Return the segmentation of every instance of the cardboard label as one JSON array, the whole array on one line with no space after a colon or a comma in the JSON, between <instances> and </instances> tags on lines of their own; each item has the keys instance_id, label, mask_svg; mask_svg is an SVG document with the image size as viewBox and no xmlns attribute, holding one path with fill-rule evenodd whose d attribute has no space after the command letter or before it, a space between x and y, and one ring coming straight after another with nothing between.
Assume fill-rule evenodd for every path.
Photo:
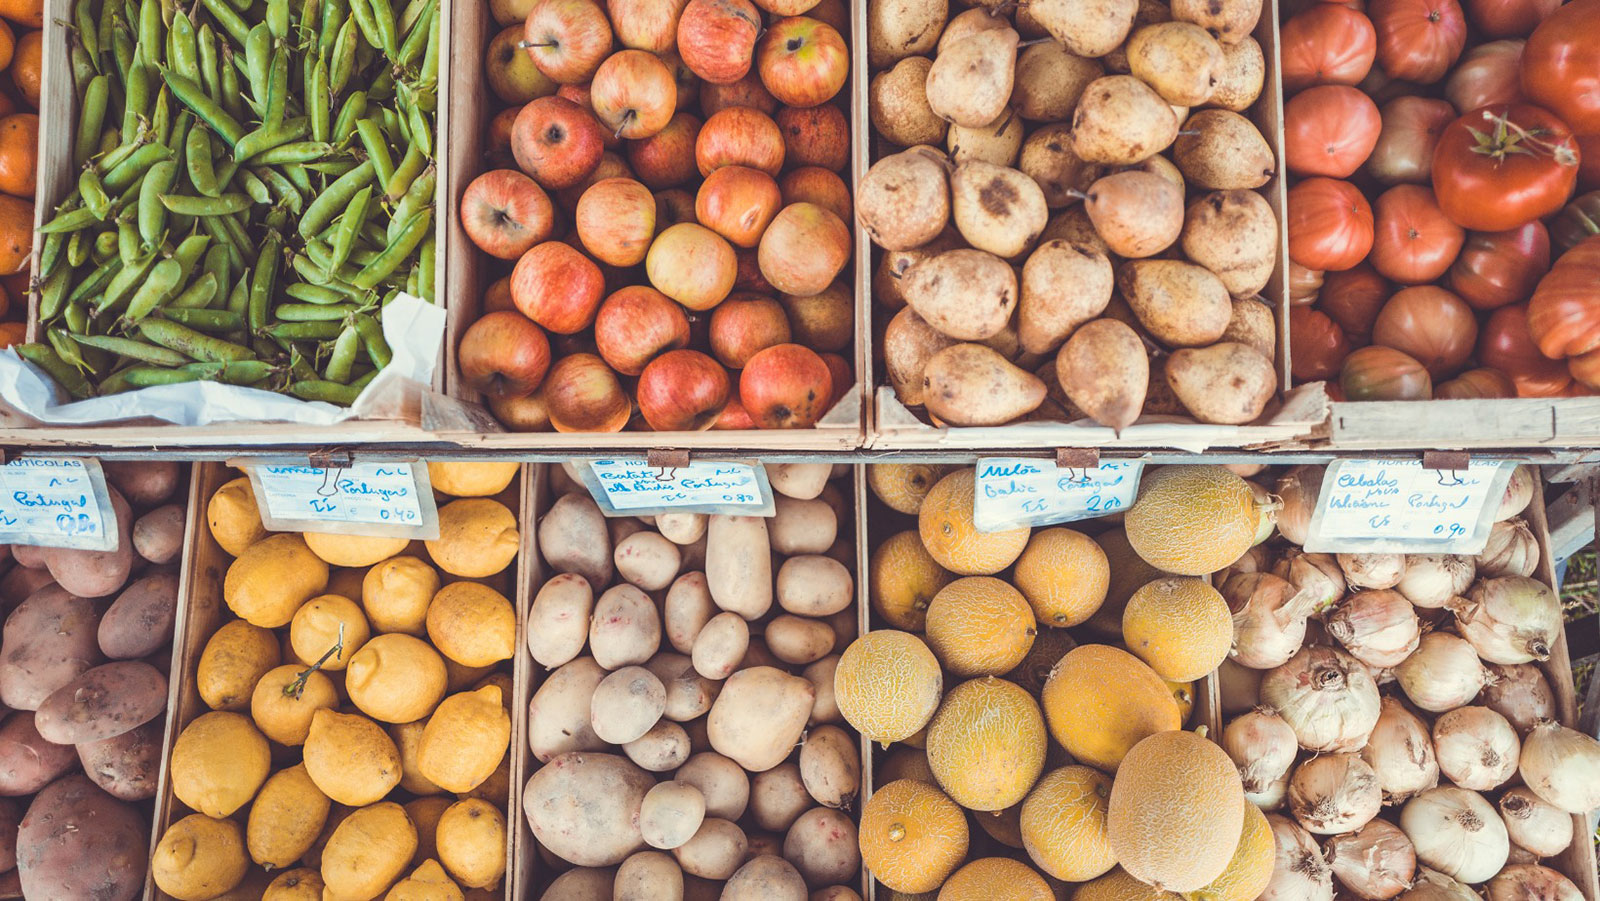
<instances>
[{"instance_id":1,"label":"cardboard label","mask_svg":"<svg viewBox=\"0 0 1600 901\"><path fill-rule=\"evenodd\" d=\"M406 462L358 463L342 468L324 468L293 464L260 464L246 467L255 491L263 522L269 529L281 531L312 531L344 534L431 539L439 538L437 511L425 464Z\"/></svg>"},{"instance_id":2,"label":"cardboard label","mask_svg":"<svg viewBox=\"0 0 1600 901\"><path fill-rule=\"evenodd\" d=\"M1038 526L1083 520L1125 510L1134 501L1144 463L1140 461L1104 461L1094 468L1058 468L1052 461L1035 458L984 458L977 462L974 509L974 522L980 531L991 532L1023 526Z\"/></svg>"},{"instance_id":3,"label":"cardboard label","mask_svg":"<svg viewBox=\"0 0 1600 901\"><path fill-rule=\"evenodd\" d=\"M1494 514L1515 464L1473 459L1464 470L1426 469L1418 459L1404 460L1339 460L1326 468L1317 507L1310 524L1305 550L1312 552L1356 552L1477 554L1485 547Z\"/></svg>"},{"instance_id":4,"label":"cardboard label","mask_svg":"<svg viewBox=\"0 0 1600 901\"><path fill-rule=\"evenodd\" d=\"M772 492L764 468L759 463L718 461L691 461L687 466L666 468L650 467L644 459L610 459L591 461L580 469L586 484L602 511L611 516L634 516L670 512L690 512L769 516L775 513Z\"/></svg>"},{"instance_id":5,"label":"cardboard label","mask_svg":"<svg viewBox=\"0 0 1600 901\"><path fill-rule=\"evenodd\" d=\"M103 472L97 460L83 458L27 456L0 466L0 543L107 551L117 550L119 540Z\"/></svg>"}]
</instances>

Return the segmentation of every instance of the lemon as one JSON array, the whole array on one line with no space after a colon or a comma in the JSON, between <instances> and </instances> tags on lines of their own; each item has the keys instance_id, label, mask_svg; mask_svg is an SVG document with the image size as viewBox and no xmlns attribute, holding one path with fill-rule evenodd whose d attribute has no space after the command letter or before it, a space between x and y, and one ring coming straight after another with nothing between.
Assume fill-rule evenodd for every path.
<instances>
[{"instance_id":1,"label":"lemon","mask_svg":"<svg viewBox=\"0 0 1600 901\"><path fill-rule=\"evenodd\" d=\"M332 800L351 806L370 804L381 799L399 783L402 771L398 748L380 726L364 716L343 714L324 709L315 712L304 748L304 762L308 772L318 788Z\"/></svg>"},{"instance_id":2,"label":"lemon","mask_svg":"<svg viewBox=\"0 0 1600 901\"><path fill-rule=\"evenodd\" d=\"M515 611L507 598L488 586L473 582L457 582L445 586L434 596L427 613L426 623L429 640L445 656L466 667L484 667L512 657L517 637Z\"/></svg>"},{"instance_id":3,"label":"lemon","mask_svg":"<svg viewBox=\"0 0 1600 901\"><path fill-rule=\"evenodd\" d=\"M378 633L401 632L419 637L426 635L425 621L429 604L441 585L438 573L430 564L416 557L402 555L380 562L369 569L363 581L363 605L372 628Z\"/></svg>"},{"instance_id":4,"label":"lemon","mask_svg":"<svg viewBox=\"0 0 1600 901\"><path fill-rule=\"evenodd\" d=\"M408 723L427 717L445 694L447 673L444 661L429 644L410 635L391 633L377 636L366 643L350 660L345 679L345 687L352 703L364 713L376 720L387 723Z\"/></svg>"},{"instance_id":5,"label":"lemon","mask_svg":"<svg viewBox=\"0 0 1600 901\"><path fill-rule=\"evenodd\" d=\"M290 643L297 659L308 666L320 664L321 669L332 671L342 670L370 636L370 629L359 605L347 598L325 593L308 601L295 613L290 625Z\"/></svg>"},{"instance_id":6,"label":"lemon","mask_svg":"<svg viewBox=\"0 0 1600 901\"><path fill-rule=\"evenodd\" d=\"M511 721L502 704L500 689L492 684L473 691L452 695L439 704L425 727L418 749L419 771L429 780L451 792L469 792L491 776L498 767L509 745Z\"/></svg>"}]
</instances>

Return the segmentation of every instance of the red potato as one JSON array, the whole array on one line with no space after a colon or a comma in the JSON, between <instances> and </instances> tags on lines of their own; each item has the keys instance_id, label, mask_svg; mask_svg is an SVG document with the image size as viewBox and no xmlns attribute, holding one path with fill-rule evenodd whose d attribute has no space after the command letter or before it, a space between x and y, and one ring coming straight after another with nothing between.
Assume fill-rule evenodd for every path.
<instances>
[{"instance_id":1,"label":"red potato","mask_svg":"<svg viewBox=\"0 0 1600 901\"><path fill-rule=\"evenodd\" d=\"M847 882L860 870L861 862L856 824L846 814L829 808L816 807L801 815L790 828L784 840L783 854L803 875L808 885L824 886Z\"/></svg>"},{"instance_id":2,"label":"red potato","mask_svg":"<svg viewBox=\"0 0 1600 901\"><path fill-rule=\"evenodd\" d=\"M167 572L148 575L136 581L123 590L101 618L97 635L101 651L110 659L133 659L148 656L171 640L178 601L179 580L176 573Z\"/></svg>"},{"instance_id":3,"label":"red potato","mask_svg":"<svg viewBox=\"0 0 1600 901\"><path fill-rule=\"evenodd\" d=\"M141 558L155 564L166 564L177 560L183 549L185 510L180 504L168 504L156 508L140 517L132 526L131 537L134 549Z\"/></svg>"},{"instance_id":4,"label":"red potato","mask_svg":"<svg viewBox=\"0 0 1600 901\"><path fill-rule=\"evenodd\" d=\"M82 775L71 775L52 784L35 797L21 823L17 843L17 868L24 894L30 898L92 898L98 901L130 901L143 891L149 847L146 818L133 806L113 798Z\"/></svg>"},{"instance_id":5,"label":"red potato","mask_svg":"<svg viewBox=\"0 0 1600 901\"><path fill-rule=\"evenodd\" d=\"M54 579L44 567L31 567L19 565L11 568L0 580L0 610L8 613L36 591L54 583Z\"/></svg>"},{"instance_id":6,"label":"red potato","mask_svg":"<svg viewBox=\"0 0 1600 901\"><path fill-rule=\"evenodd\" d=\"M17 802L7 799L0 799L0 871L12 870L16 864L16 842L20 821L23 815L23 810Z\"/></svg>"},{"instance_id":7,"label":"red potato","mask_svg":"<svg viewBox=\"0 0 1600 901\"><path fill-rule=\"evenodd\" d=\"M162 758L163 722L159 717L135 729L113 738L77 745L77 751L86 775L105 791L123 801L139 801L155 797Z\"/></svg>"},{"instance_id":8,"label":"red potato","mask_svg":"<svg viewBox=\"0 0 1600 901\"><path fill-rule=\"evenodd\" d=\"M115 661L89 670L51 694L39 707L35 719L35 726L45 740L65 745L100 741L121 735L162 715L166 709L168 680L153 667L141 661Z\"/></svg>"},{"instance_id":9,"label":"red potato","mask_svg":"<svg viewBox=\"0 0 1600 901\"><path fill-rule=\"evenodd\" d=\"M117 549L110 551L92 551L63 548L48 548L43 550L44 563L57 582L70 591L84 597L98 598L114 593L125 584L131 570L135 555L131 539L132 511L127 501L113 488L108 488L119 539Z\"/></svg>"},{"instance_id":10,"label":"red potato","mask_svg":"<svg viewBox=\"0 0 1600 901\"><path fill-rule=\"evenodd\" d=\"M171 499L179 484L182 473L181 464L171 461L156 462L140 460L124 461L105 461L101 464L110 485L120 492L133 507L143 510L148 509Z\"/></svg>"},{"instance_id":11,"label":"red potato","mask_svg":"<svg viewBox=\"0 0 1600 901\"><path fill-rule=\"evenodd\" d=\"M34 725L34 713L21 710L10 715L0 727L0 796L19 796L33 794L77 765L73 747L50 743L40 737Z\"/></svg>"},{"instance_id":12,"label":"red potato","mask_svg":"<svg viewBox=\"0 0 1600 901\"><path fill-rule=\"evenodd\" d=\"M15 710L36 710L51 693L102 661L96 637L102 607L90 599L72 594L62 585L50 585L34 593L7 618L0 643L0 703Z\"/></svg>"}]
</instances>

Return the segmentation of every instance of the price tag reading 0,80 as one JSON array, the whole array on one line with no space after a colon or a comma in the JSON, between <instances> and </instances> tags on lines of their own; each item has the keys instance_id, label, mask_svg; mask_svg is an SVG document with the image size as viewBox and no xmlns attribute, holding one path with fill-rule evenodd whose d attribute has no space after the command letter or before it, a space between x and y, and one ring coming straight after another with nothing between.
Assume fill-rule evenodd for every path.
<instances>
[{"instance_id":1,"label":"price tag reading 0,80","mask_svg":"<svg viewBox=\"0 0 1600 901\"><path fill-rule=\"evenodd\" d=\"M975 524L980 531L995 531L1027 525L1037 526L1088 519L1125 510L1135 498L1143 463L1138 461L1105 461L1091 468L1059 468L1051 461L1029 458L985 458L977 463L974 510Z\"/></svg>"},{"instance_id":2,"label":"price tag reading 0,80","mask_svg":"<svg viewBox=\"0 0 1600 901\"><path fill-rule=\"evenodd\" d=\"M108 551L117 548L118 532L105 526L111 509L103 472L96 460L65 457L25 457L0 466L0 542L5 543Z\"/></svg>"},{"instance_id":3,"label":"price tag reading 0,80","mask_svg":"<svg viewBox=\"0 0 1600 901\"><path fill-rule=\"evenodd\" d=\"M1462 470L1429 469L1414 460L1344 460L1329 464L1308 535L1306 550L1316 552L1348 551L1478 553L1486 542L1492 508L1503 492L1513 466L1496 461L1472 461Z\"/></svg>"},{"instance_id":4,"label":"price tag reading 0,80","mask_svg":"<svg viewBox=\"0 0 1600 901\"><path fill-rule=\"evenodd\" d=\"M262 504L263 517L269 528L287 530L300 529L429 539L438 537L437 518L430 486L418 473L426 467L405 462L393 463L358 463L338 469L289 464L262 464L249 470Z\"/></svg>"}]
</instances>

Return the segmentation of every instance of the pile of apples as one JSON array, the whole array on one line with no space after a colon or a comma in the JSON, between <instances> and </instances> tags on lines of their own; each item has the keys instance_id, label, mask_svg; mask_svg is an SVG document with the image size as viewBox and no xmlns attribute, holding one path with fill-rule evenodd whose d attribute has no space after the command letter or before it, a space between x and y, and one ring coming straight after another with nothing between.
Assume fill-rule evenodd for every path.
<instances>
[{"instance_id":1,"label":"pile of apples","mask_svg":"<svg viewBox=\"0 0 1600 901\"><path fill-rule=\"evenodd\" d=\"M512 266L485 291L483 314L460 338L460 373L507 428L519 431L607 432L812 427L853 384L854 292L844 271L853 254L851 194L841 173L850 163L849 127L839 98L850 74L847 12L841 0L613 0L603 6L591 0L491 0L491 10L506 28L489 43L486 74L490 89L507 105L489 125L491 169L469 184L460 202L462 227L479 250Z\"/></svg>"}]
</instances>

